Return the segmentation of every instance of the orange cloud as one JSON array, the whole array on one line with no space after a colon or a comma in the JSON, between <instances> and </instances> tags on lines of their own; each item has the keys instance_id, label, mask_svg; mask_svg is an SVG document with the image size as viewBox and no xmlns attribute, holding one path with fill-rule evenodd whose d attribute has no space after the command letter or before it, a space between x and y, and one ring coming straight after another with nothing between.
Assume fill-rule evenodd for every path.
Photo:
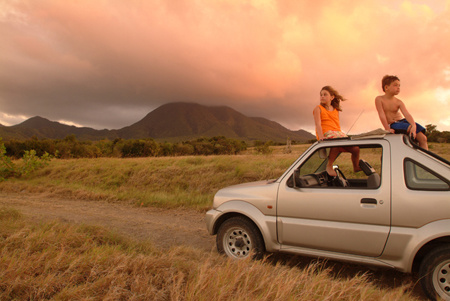
<instances>
[{"instance_id":1,"label":"orange cloud","mask_svg":"<svg viewBox=\"0 0 450 301\"><path fill-rule=\"evenodd\" d=\"M375 96L381 93L380 82L384 74L396 74L402 79L402 91L399 97L404 99L416 120L437 125L439 130L449 130L448 105L450 58L448 54L450 12L448 0L423 2L418 0L400 1L299 1L295 0L211 1L204 0L176 1L91 1L23 0L0 5L0 34L5 42L0 54L0 103L3 113L11 115L41 116L101 128L117 128L134 122L159 105L174 101L187 101L213 105L228 105L250 116L262 116L279 122L292 129L305 128L313 130L312 110L318 103L319 89L325 85L332 85L348 98L341 116L342 128L349 128L363 111L352 132L372 129L381 126L373 104Z\"/></svg>"}]
</instances>

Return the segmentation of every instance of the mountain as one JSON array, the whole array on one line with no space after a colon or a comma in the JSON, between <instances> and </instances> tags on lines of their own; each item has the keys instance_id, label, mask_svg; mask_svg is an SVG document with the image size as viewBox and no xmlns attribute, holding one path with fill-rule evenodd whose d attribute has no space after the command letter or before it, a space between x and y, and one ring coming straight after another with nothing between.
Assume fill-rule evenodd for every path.
<instances>
[{"instance_id":1,"label":"mountain","mask_svg":"<svg viewBox=\"0 0 450 301\"><path fill-rule=\"evenodd\" d=\"M277 123L263 118L256 118L248 117L226 106L222 106L210 107L192 103L171 103L162 106L151 112L140 121L132 125L117 131L119 137L137 138L144 137L151 137L157 140L178 141L194 139L200 137L224 136L230 138L249 141L256 140L282 142L284 143L288 137L292 140L299 141L305 141L310 139L314 139L314 136L307 132L300 133L289 130Z\"/></svg>"},{"instance_id":2,"label":"mountain","mask_svg":"<svg viewBox=\"0 0 450 301\"><path fill-rule=\"evenodd\" d=\"M62 139L72 134L76 136L81 140L99 140L107 138L114 138L114 134L108 130L97 130L86 127L79 127L71 126L52 121L42 117L38 116L29 119L17 125L7 127L5 126L0 128L0 136L5 140L15 139L20 140L28 139L32 137L36 137L41 139L45 138L54 139Z\"/></svg>"},{"instance_id":3,"label":"mountain","mask_svg":"<svg viewBox=\"0 0 450 301\"><path fill-rule=\"evenodd\" d=\"M275 142L285 143L287 138L301 142L314 139L313 135L303 130L292 131L273 121L259 117L248 117L226 106L210 107L192 103L170 103L161 106L148 114L141 120L129 126L116 130L97 130L86 127L69 126L40 117L33 117L18 125L7 127L0 127L0 136L5 140L16 139L20 140L35 137L39 138L62 139L69 135L73 134L80 140L94 140L122 138L127 139L153 138L158 141L166 141L175 142L204 137L223 136L236 139L248 141L258 140L265 141L271 140Z\"/></svg>"}]
</instances>

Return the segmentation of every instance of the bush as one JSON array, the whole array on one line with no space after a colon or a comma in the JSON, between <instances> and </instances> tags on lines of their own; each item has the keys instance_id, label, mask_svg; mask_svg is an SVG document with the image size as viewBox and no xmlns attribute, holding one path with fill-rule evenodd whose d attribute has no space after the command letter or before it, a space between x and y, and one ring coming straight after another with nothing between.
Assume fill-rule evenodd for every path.
<instances>
[{"instance_id":1,"label":"bush","mask_svg":"<svg viewBox=\"0 0 450 301\"><path fill-rule=\"evenodd\" d=\"M269 147L272 146L273 144L273 142L272 141L268 141L264 143L264 142L259 141L255 141L254 146L255 144L255 150L257 153L264 154L264 155L271 154L273 150Z\"/></svg>"},{"instance_id":2,"label":"bush","mask_svg":"<svg viewBox=\"0 0 450 301\"><path fill-rule=\"evenodd\" d=\"M428 141L429 142L448 143L450 140L450 133L449 131L445 131L441 132L436 129L436 125L429 124L425 126L426 130L426 134Z\"/></svg>"},{"instance_id":3,"label":"bush","mask_svg":"<svg viewBox=\"0 0 450 301\"><path fill-rule=\"evenodd\" d=\"M47 165L51 161L51 156L46 152L40 157L37 156L35 150L24 151L22 162L20 165L15 164L10 157L6 156L6 148L0 137L0 181L4 180L11 177L20 177L23 175L27 175L35 170Z\"/></svg>"}]
</instances>

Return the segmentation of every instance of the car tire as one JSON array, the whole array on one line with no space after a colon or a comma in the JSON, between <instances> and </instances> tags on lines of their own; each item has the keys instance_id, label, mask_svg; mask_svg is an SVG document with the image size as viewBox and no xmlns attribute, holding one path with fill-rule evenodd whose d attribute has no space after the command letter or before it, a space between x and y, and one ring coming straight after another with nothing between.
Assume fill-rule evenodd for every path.
<instances>
[{"instance_id":1,"label":"car tire","mask_svg":"<svg viewBox=\"0 0 450 301\"><path fill-rule=\"evenodd\" d=\"M248 258L250 256L255 259L259 259L262 258L265 251L263 238L258 228L247 218L238 216L239 217L233 217L223 222L219 228L216 240L217 248L219 253L225 254L231 258L240 259Z\"/></svg>"},{"instance_id":2,"label":"car tire","mask_svg":"<svg viewBox=\"0 0 450 301\"><path fill-rule=\"evenodd\" d=\"M450 300L450 245L445 245L434 249L426 255L420 266L419 275L423 290L430 300L436 300L438 297L444 300Z\"/></svg>"}]
</instances>

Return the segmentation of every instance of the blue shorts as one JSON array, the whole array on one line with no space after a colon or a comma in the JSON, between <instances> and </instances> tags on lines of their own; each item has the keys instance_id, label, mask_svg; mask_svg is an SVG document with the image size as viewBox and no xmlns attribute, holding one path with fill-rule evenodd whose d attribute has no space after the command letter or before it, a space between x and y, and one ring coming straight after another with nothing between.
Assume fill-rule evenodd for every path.
<instances>
[{"instance_id":1,"label":"blue shorts","mask_svg":"<svg viewBox=\"0 0 450 301\"><path fill-rule=\"evenodd\" d=\"M395 130L395 133L400 134L407 134L408 130L409 126L410 128L410 124L406 119L402 119L400 120L395 122L391 124L390 123L390 128ZM416 134L420 132L423 132L425 135L425 128L419 124L417 122L416 124Z\"/></svg>"}]
</instances>

